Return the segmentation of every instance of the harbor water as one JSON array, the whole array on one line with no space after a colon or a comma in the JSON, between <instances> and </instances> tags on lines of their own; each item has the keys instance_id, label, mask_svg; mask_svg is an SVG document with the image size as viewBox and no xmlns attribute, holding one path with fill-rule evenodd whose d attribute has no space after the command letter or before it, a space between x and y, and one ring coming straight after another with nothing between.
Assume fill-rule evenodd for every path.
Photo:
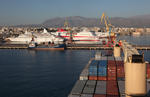
<instances>
[{"instance_id":1,"label":"harbor water","mask_svg":"<svg viewBox=\"0 0 150 97\"><path fill-rule=\"evenodd\" d=\"M67 97L75 83L79 78L80 73L88 62L91 57L93 57L96 51L92 50L76 50L56 51L38 51L22 49L23 50L15 49L1 49L0 52L0 97ZM124 39L129 40L134 43L139 42L136 44L142 44L146 43L146 45L150 45L150 40L144 41L141 39L148 39L143 37L149 37L147 36L141 36L144 38L139 38L133 39L133 37L129 36L126 37L122 37L121 39L126 38ZM145 55L145 60L150 62L150 51L144 51ZM109 52L105 51L102 51L103 54Z\"/></svg>"}]
</instances>

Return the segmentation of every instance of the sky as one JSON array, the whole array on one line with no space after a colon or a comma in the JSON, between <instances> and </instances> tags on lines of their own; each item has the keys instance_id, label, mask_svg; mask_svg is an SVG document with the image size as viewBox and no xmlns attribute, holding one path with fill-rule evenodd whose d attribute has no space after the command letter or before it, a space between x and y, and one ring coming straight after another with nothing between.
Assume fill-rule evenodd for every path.
<instances>
[{"instance_id":1,"label":"sky","mask_svg":"<svg viewBox=\"0 0 150 97\"><path fill-rule=\"evenodd\" d=\"M96 18L100 18L103 12L104 12L110 17L129 17L139 15L150 14L150 0L0 0L0 25L10 25L29 24L39 24L45 21L45 20L57 17L77 16L92 17Z\"/></svg>"}]
</instances>

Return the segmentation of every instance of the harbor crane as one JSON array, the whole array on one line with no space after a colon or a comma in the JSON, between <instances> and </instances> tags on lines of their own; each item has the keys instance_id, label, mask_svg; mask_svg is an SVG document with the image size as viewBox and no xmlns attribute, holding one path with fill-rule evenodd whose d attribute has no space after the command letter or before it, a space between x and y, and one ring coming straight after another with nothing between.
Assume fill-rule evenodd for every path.
<instances>
[{"instance_id":1,"label":"harbor crane","mask_svg":"<svg viewBox=\"0 0 150 97\"><path fill-rule=\"evenodd\" d=\"M104 12L101 17L101 23L102 25L104 21L106 28L106 30L104 31L109 32L108 43L107 42L106 46L113 46L114 42L115 34L112 30L113 30L114 26L111 24L109 19L108 16L104 15L106 14Z\"/></svg>"},{"instance_id":2,"label":"harbor crane","mask_svg":"<svg viewBox=\"0 0 150 97\"><path fill-rule=\"evenodd\" d=\"M113 31L111 30L115 27L110 23L109 17L108 19L108 15L107 17L104 12L101 17L101 23L103 23L104 21L106 28L106 32L109 32L109 37L114 37L115 35Z\"/></svg>"}]
</instances>

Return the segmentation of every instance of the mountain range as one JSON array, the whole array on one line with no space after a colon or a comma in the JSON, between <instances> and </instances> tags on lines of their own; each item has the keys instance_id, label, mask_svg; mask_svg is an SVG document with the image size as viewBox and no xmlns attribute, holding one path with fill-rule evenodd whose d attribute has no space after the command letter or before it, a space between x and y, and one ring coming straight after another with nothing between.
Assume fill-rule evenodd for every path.
<instances>
[{"instance_id":1,"label":"mountain range","mask_svg":"<svg viewBox=\"0 0 150 97\"><path fill-rule=\"evenodd\" d=\"M69 17L58 17L50 19L45 21L41 24L31 25L29 26L37 26L52 27L63 27L66 20L68 22L69 26L74 27L100 27L104 26L105 25L100 23L100 18L90 18L78 16L71 16ZM150 27L150 14L146 14L148 15L143 15L128 17L129 18L119 17L113 17L109 18L110 21L112 25L114 25L116 27Z\"/></svg>"}]
</instances>

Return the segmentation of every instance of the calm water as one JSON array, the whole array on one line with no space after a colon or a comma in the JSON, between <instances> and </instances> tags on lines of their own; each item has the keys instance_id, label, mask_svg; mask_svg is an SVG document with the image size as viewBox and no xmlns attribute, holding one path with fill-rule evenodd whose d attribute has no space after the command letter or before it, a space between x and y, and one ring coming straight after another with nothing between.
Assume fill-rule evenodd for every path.
<instances>
[{"instance_id":1,"label":"calm water","mask_svg":"<svg viewBox=\"0 0 150 97\"><path fill-rule=\"evenodd\" d=\"M150 34L146 34L148 35L134 36L121 36L117 38L120 40L126 40L126 41L136 45L150 45Z\"/></svg>"},{"instance_id":2,"label":"calm water","mask_svg":"<svg viewBox=\"0 0 150 97\"><path fill-rule=\"evenodd\" d=\"M10 50L2 49L4 50L0 50L0 97L67 97L67 96L71 90L76 81L79 77L79 75L84 67L92 56L94 56L95 52L96 51L84 50L77 50L57 51L41 51L21 50ZM150 61L150 51L143 51L145 52L145 56L147 61ZM129 40L130 38L132 41L131 37L127 36L128 37L122 37L122 39L125 38ZM142 42L142 38L140 42ZM134 42L136 42L135 39ZM144 36L147 37L149 36Z\"/></svg>"},{"instance_id":3,"label":"calm water","mask_svg":"<svg viewBox=\"0 0 150 97\"><path fill-rule=\"evenodd\" d=\"M92 55L95 53L91 51L42 51L34 52L36 51L22 50L0 50L0 97L67 97L67 96L71 89L74 84L78 78L81 71L87 63Z\"/></svg>"}]
</instances>

